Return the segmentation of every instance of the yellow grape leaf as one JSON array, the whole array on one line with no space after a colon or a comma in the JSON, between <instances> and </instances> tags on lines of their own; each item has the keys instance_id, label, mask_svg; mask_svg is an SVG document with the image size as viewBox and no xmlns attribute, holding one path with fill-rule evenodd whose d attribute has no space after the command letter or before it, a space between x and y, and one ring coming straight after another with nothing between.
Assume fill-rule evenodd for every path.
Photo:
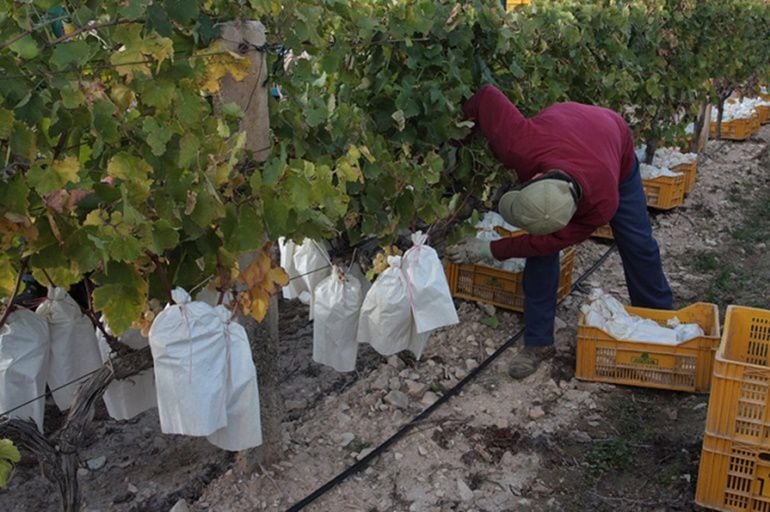
<instances>
[{"instance_id":1,"label":"yellow grape leaf","mask_svg":"<svg viewBox=\"0 0 770 512\"><path fill-rule=\"evenodd\" d=\"M0 259L0 296L8 297L12 294L17 276L17 271L13 266L9 258Z\"/></svg>"},{"instance_id":2,"label":"yellow grape leaf","mask_svg":"<svg viewBox=\"0 0 770 512\"><path fill-rule=\"evenodd\" d=\"M226 50L221 41L217 41L198 54L205 60L207 72L200 85L203 90L210 93L215 93L219 91L220 87L220 80L229 74L235 81L241 81L250 73L251 63L250 59L248 58Z\"/></svg>"},{"instance_id":3,"label":"yellow grape leaf","mask_svg":"<svg viewBox=\"0 0 770 512\"><path fill-rule=\"evenodd\" d=\"M243 313L251 316L258 321L262 321L267 313L270 297L274 293L282 286L288 285L289 279L288 274L279 266L275 265L269 254L269 244L261 250L250 264L240 272L239 279L248 288L238 296L238 301Z\"/></svg>"},{"instance_id":4,"label":"yellow grape leaf","mask_svg":"<svg viewBox=\"0 0 770 512\"><path fill-rule=\"evenodd\" d=\"M137 74L150 75L150 69L146 62L145 56L137 49L129 49L125 48L114 53L110 58L110 63L114 65L116 70L121 76L125 77L127 83L130 83Z\"/></svg>"},{"instance_id":5,"label":"yellow grape leaf","mask_svg":"<svg viewBox=\"0 0 770 512\"><path fill-rule=\"evenodd\" d=\"M68 156L61 160L54 161L51 167L54 172L61 178L61 182L65 184L69 182L74 183L78 183L80 180L78 173L80 166L79 160L74 156Z\"/></svg>"},{"instance_id":6,"label":"yellow grape leaf","mask_svg":"<svg viewBox=\"0 0 770 512\"><path fill-rule=\"evenodd\" d=\"M143 40L142 49L142 53L151 56L157 60L156 73L158 72L162 63L167 59L173 60L174 51L173 42L171 39L159 36L158 34L153 32L148 37Z\"/></svg>"}]
</instances>

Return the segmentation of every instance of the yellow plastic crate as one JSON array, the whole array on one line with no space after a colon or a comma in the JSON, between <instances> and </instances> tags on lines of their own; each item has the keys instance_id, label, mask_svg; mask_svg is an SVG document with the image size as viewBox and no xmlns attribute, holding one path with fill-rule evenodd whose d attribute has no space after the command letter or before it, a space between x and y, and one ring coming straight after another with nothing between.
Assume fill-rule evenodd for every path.
<instances>
[{"instance_id":1,"label":"yellow plastic crate","mask_svg":"<svg viewBox=\"0 0 770 512\"><path fill-rule=\"evenodd\" d=\"M684 176L684 190L685 194L689 193L693 188L696 181L697 167L697 163L698 162L694 161L690 163L681 164L671 169L673 171L682 173Z\"/></svg>"},{"instance_id":2,"label":"yellow plastic crate","mask_svg":"<svg viewBox=\"0 0 770 512\"><path fill-rule=\"evenodd\" d=\"M722 122L721 138L728 140L744 140L750 137L760 126L759 118L756 116L749 119L737 119L730 121ZM713 121L710 125L710 137L715 137L717 124Z\"/></svg>"},{"instance_id":3,"label":"yellow plastic crate","mask_svg":"<svg viewBox=\"0 0 770 512\"><path fill-rule=\"evenodd\" d=\"M645 308L625 307L629 313L656 321L662 325L675 316L683 323L698 323L706 334L676 345L667 345L621 340L601 329L586 325L584 314L579 318L576 364L576 378L590 381L691 392L705 392L709 390L714 356L720 340L719 316L717 305L708 303L696 303L679 310L660 310Z\"/></svg>"},{"instance_id":4,"label":"yellow plastic crate","mask_svg":"<svg viewBox=\"0 0 770 512\"><path fill-rule=\"evenodd\" d=\"M511 10L517 6L522 5L526 5L530 3L530 1L528 0L506 0L505 4L506 8L507 11Z\"/></svg>"},{"instance_id":5,"label":"yellow plastic crate","mask_svg":"<svg viewBox=\"0 0 770 512\"><path fill-rule=\"evenodd\" d=\"M487 266L474 264L467 264L457 265L447 261L444 267L452 297L492 304L499 308L522 312L524 307L523 272L515 273ZM557 294L558 301L566 296L571 290L575 251L573 247L565 249L560 260L560 279Z\"/></svg>"},{"instance_id":6,"label":"yellow plastic crate","mask_svg":"<svg viewBox=\"0 0 770 512\"><path fill-rule=\"evenodd\" d=\"M685 176L681 174L675 177L669 176L662 176L652 179L643 179L642 181L648 207L666 210L674 208L683 204L685 193Z\"/></svg>"},{"instance_id":7,"label":"yellow plastic crate","mask_svg":"<svg viewBox=\"0 0 770 512\"><path fill-rule=\"evenodd\" d=\"M614 237L611 226L607 224L598 228L592 233L592 237L600 238L609 240L613 240Z\"/></svg>"},{"instance_id":8,"label":"yellow plastic crate","mask_svg":"<svg viewBox=\"0 0 770 512\"><path fill-rule=\"evenodd\" d=\"M770 451L754 446L741 444L730 439L706 434L703 442L695 498L697 504L712 509L729 512L770 512Z\"/></svg>"},{"instance_id":9,"label":"yellow plastic crate","mask_svg":"<svg viewBox=\"0 0 770 512\"><path fill-rule=\"evenodd\" d=\"M764 125L770 123L770 106L757 106L756 109L758 113L758 117L760 124Z\"/></svg>"},{"instance_id":10,"label":"yellow plastic crate","mask_svg":"<svg viewBox=\"0 0 770 512\"><path fill-rule=\"evenodd\" d=\"M762 447L770 451L770 310L731 305L727 309L722 340L714 362L714 384L710 398L706 426L706 434L728 438L740 443Z\"/></svg>"}]
</instances>

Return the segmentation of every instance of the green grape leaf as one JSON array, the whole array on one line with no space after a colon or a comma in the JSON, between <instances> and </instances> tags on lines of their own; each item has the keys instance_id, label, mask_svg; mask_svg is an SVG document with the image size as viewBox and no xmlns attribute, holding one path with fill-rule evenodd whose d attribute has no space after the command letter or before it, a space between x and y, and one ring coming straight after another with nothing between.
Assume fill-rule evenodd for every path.
<instances>
[{"instance_id":1,"label":"green grape leaf","mask_svg":"<svg viewBox=\"0 0 770 512\"><path fill-rule=\"evenodd\" d=\"M223 229L228 249L235 253L241 253L254 250L261 248L264 242L263 227L261 221L252 205L244 205L238 209L237 216L233 214L232 210L228 211L228 215L223 223Z\"/></svg>"},{"instance_id":2,"label":"green grape leaf","mask_svg":"<svg viewBox=\"0 0 770 512\"><path fill-rule=\"evenodd\" d=\"M31 60L38 56L40 50L38 45L32 37L28 35L10 45L10 49L14 52L21 58L27 60Z\"/></svg>"},{"instance_id":3,"label":"green grape leaf","mask_svg":"<svg viewBox=\"0 0 770 512\"><path fill-rule=\"evenodd\" d=\"M153 252L157 254L161 254L167 250L172 249L178 245L179 241L179 235L178 233L167 220L161 219L153 223L152 236Z\"/></svg>"},{"instance_id":4,"label":"green grape leaf","mask_svg":"<svg viewBox=\"0 0 770 512\"><path fill-rule=\"evenodd\" d=\"M197 160L200 147L200 140L193 134L189 133L185 133L180 140L178 163L179 167L188 167L194 164Z\"/></svg>"},{"instance_id":5,"label":"green grape leaf","mask_svg":"<svg viewBox=\"0 0 770 512\"><path fill-rule=\"evenodd\" d=\"M8 139L12 131L14 123L14 112L3 108L0 108L0 139Z\"/></svg>"},{"instance_id":6,"label":"green grape leaf","mask_svg":"<svg viewBox=\"0 0 770 512\"><path fill-rule=\"evenodd\" d=\"M14 465L22 459L19 451L10 439L0 439L0 488L4 488L7 484L12 472Z\"/></svg>"},{"instance_id":7,"label":"green grape leaf","mask_svg":"<svg viewBox=\"0 0 770 512\"><path fill-rule=\"evenodd\" d=\"M39 194L44 195L54 191L62 189L69 183L76 183L80 181L78 173L80 165L76 157L69 156L64 159L57 161L46 167L38 165L33 166L28 172L27 176L28 182Z\"/></svg>"},{"instance_id":8,"label":"green grape leaf","mask_svg":"<svg viewBox=\"0 0 770 512\"><path fill-rule=\"evenodd\" d=\"M90 55L90 49L88 44L84 41L70 41L56 45L51 56L50 63L53 68L58 70L62 70L71 67L81 67L88 62Z\"/></svg>"},{"instance_id":9,"label":"green grape leaf","mask_svg":"<svg viewBox=\"0 0 770 512\"><path fill-rule=\"evenodd\" d=\"M130 328L133 322L139 318L144 308L145 294L132 287L120 284L107 284L96 288L93 292L93 304L95 309L103 313L110 328L117 335L121 334Z\"/></svg>"},{"instance_id":10,"label":"green grape leaf","mask_svg":"<svg viewBox=\"0 0 770 512\"><path fill-rule=\"evenodd\" d=\"M128 262L135 261L142 253L142 248L139 241L132 236L116 236L109 242L108 249L109 254L112 260L117 261Z\"/></svg>"},{"instance_id":11,"label":"green grape leaf","mask_svg":"<svg viewBox=\"0 0 770 512\"><path fill-rule=\"evenodd\" d=\"M144 83L142 88L141 101L146 105L160 109L165 109L170 106L176 95L177 85L167 80L152 80Z\"/></svg>"},{"instance_id":12,"label":"green grape leaf","mask_svg":"<svg viewBox=\"0 0 770 512\"><path fill-rule=\"evenodd\" d=\"M115 107L111 102L104 100L96 100L93 105L92 118L93 128L96 135L106 142L114 142L118 140L118 125L114 116L115 112Z\"/></svg>"},{"instance_id":13,"label":"green grape leaf","mask_svg":"<svg viewBox=\"0 0 770 512\"><path fill-rule=\"evenodd\" d=\"M182 23L186 23L198 17L199 11L199 2L196 0L165 0L163 2L165 10L170 18L175 21Z\"/></svg>"},{"instance_id":14,"label":"green grape leaf","mask_svg":"<svg viewBox=\"0 0 770 512\"><path fill-rule=\"evenodd\" d=\"M161 156L165 153L167 144L173 135L173 132L166 126L160 125L154 117L146 117L143 123L143 130L146 135L146 142L150 145L153 155L157 156Z\"/></svg>"},{"instance_id":15,"label":"green grape leaf","mask_svg":"<svg viewBox=\"0 0 770 512\"><path fill-rule=\"evenodd\" d=\"M120 152L113 156L108 163L107 168L108 175L122 180L131 181L139 181L146 180L148 176L154 170L150 164L138 157L125 152Z\"/></svg>"},{"instance_id":16,"label":"green grape leaf","mask_svg":"<svg viewBox=\"0 0 770 512\"><path fill-rule=\"evenodd\" d=\"M10 135L10 146L11 152L29 161L33 161L37 155L36 134L25 124L18 121L13 123L13 130Z\"/></svg>"}]
</instances>

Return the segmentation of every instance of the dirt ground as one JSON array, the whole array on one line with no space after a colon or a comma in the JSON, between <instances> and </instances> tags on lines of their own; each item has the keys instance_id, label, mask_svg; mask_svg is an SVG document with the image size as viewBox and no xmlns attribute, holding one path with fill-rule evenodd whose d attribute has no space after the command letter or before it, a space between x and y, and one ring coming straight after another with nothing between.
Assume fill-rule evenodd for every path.
<instances>
[{"instance_id":1,"label":"dirt ground","mask_svg":"<svg viewBox=\"0 0 770 512\"><path fill-rule=\"evenodd\" d=\"M557 356L524 381L512 381L505 370L518 345L504 353L463 390L375 460L305 509L315 511L699 511L693 500L708 396L583 382L573 379L578 310L590 286L598 286L628 301L619 258L616 253L589 279L584 290L570 294L557 309ZM98 410L80 472L86 511L153 511L184 510L181 499L194 511L285 510L370 451L466 375L522 326L520 314L496 311L497 327L491 328L488 313L472 303L457 301L461 323L434 334L420 362L407 355L385 358L362 346L356 372L341 374L312 362L312 325L307 319L307 308L295 302L281 302L283 380L281 390L287 412L284 422L284 460L251 476L238 475L233 468L234 457L201 439L161 434L155 410L128 421L113 421ZM651 215L677 308L698 301L717 302L722 316L729 303L770 308L770 258L765 257L770 233L770 125L746 142L709 142L699 159L698 182L681 208ZM9 488L0 492L0 511L58 511L58 495L31 461L19 466ZM610 245L593 239L577 247L575 277L583 273Z\"/></svg>"}]
</instances>

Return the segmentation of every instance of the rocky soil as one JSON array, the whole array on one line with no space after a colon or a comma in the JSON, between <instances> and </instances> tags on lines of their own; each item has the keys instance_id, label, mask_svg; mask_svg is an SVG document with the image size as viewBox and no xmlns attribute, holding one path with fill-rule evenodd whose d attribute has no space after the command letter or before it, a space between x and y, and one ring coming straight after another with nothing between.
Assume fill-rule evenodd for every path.
<instances>
[{"instance_id":1,"label":"rocky soil","mask_svg":"<svg viewBox=\"0 0 770 512\"><path fill-rule=\"evenodd\" d=\"M366 467L305 509L317 511L501 511L698 510L693 501L708 396L577 381L574 372L578 310L590 286L598 286L628 300L619 257L614 253L584 286L563 300L557 312L557 355L526 380L513 382L505 371L519 344L508 350L458 394ZM113 421L99 410L83 456L80 473L86 511L225 511L284 510L363 457L457 383L521 328L521 315L497 310L492 321L489 309L458 300L459 325L435 333L420 361L406 354L385 358L362 346L356 372L341 374L312 362L312 324L307 319L307 308L296 302L281 303L283 395L287 413L284 423L284 460L247 477L234 471L233 456L199 439L161 434L156 411L149 411L130 421ZM725 304L736 303L770 308L770 261L765 257L770 230L770 125L745 143L710 142L699 159L698 182L681 208L651 215L677 308L700 300L718 303L723 316ZM30 461L19 467L9 488L0 492L0 511L58 511L58 495ZM581 275L611 246L607 241L590 240L577 247L575 276Z\"/></svg>"}]
</instances>

